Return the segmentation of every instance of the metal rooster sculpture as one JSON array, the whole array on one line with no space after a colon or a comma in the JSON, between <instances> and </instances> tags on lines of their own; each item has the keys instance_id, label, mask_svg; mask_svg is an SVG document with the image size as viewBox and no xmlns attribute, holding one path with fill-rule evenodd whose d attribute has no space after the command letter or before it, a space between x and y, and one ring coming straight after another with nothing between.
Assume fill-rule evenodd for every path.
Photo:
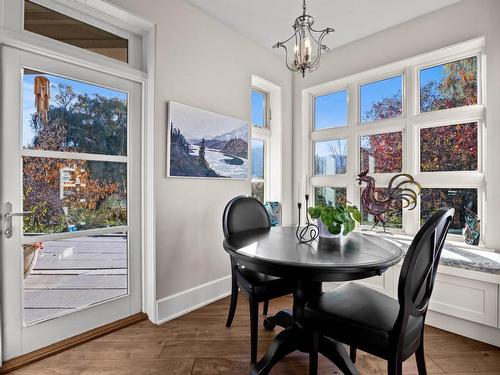
<instances>
[{"instance_id":1,"label":"metal rooster sculpture","mask_svg":"<svg viewBox=\"0 0 500 375\"><path fill-rule=\"evenodd\" d=\"M367 185L362 194L361 199L362 206L366 212L374 216L374 224L372 229L380 223L383 225L384 232L386 232L386 222L384 214L391 210L391 205L394 201L401 200L403 204L403 208L407 208L412 210L416 207L418 194L420 194L421 186L410 174L397 174L391 179L387 187L387 193L384 199L379 199L376 194L375 179L367 174L368 170L359 174L357 180L361 186L364 181ZM418 192L408 187L408 185L414 185L418 188ZM395 184L398 179L399 183Z\"/></svg>"}]
</instances>

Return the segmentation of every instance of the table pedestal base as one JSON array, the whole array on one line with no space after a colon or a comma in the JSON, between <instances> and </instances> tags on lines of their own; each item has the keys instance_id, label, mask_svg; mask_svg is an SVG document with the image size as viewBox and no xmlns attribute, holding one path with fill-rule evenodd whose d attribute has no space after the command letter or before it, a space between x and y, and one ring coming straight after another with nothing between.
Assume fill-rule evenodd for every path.
<instances>
[{"instance_id":1,"label":"table pedestal base","mask_svg":"<svg viewBox=\"0 0 500 375\"><path fill-rule=\"evenodd\" d=\"M309 282L299 282L294 297L293 315L288 311L284 310L279 312L275 315L265 319L264 323L265 329L272 329L277 325L286 328L277 335L271 344L263 358L253 367L251 375L263 375L268 374L274 365L287 355L296 350L307 353L311 351L313 344L312 334L307 328L304 321L304 306L308 301L318 297L321 292L321 283ZM360 375L342 344L321 335L319 342L319 352L329 359L346 375Z\"/></svg>"}]
</instances>

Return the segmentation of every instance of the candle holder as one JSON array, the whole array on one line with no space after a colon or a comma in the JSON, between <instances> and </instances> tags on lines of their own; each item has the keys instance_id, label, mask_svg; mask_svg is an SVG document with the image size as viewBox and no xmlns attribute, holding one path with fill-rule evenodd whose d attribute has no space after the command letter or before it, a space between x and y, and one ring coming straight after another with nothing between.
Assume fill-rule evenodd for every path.
<instances>
[{"instance_id":1,"label":"candle holder","mask_svg":"<svg viewBox=\"0 0 500 375\"><path fill-rule=\"evenodd\" d=\"M308 206L309 196L307 193L305 196L305 226L301 227L301 213L302 203L299 201L297 205L298 209L298 225L296 231L296 237L300 243L309 243L315 240L319 235L319 229L317 225L311 223L308 212Z\"/></svg>"}]
</instances>

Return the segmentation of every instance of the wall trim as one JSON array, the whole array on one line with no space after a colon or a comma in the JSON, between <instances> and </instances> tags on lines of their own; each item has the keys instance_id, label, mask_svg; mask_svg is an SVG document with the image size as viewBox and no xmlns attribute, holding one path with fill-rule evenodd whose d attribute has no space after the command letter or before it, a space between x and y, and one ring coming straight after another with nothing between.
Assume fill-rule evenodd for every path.
<instances>
[{"instance_id":1,"label":"wall trim","mask_svg":"<svg viewBox=\"0 0 500 375\"><path fill-rule=\"evenodd\" d=\"M444 314L434 311L428 310L425 323L430 326L434 327L457 334L463 336L499 347L500 345L500 329L492 327Z\"/></svg>"},{"instance_id":2,"label":"wall trim","mask_svg":"<svg viewBox=\"0 0 500 375\"><path fill-rule=\"evenodd\" d=\"M164 298L157 301L157 309L158 313L157 320L158 324L162 324L168 321L188 313L230 295L231 285L231 275L223 277L175 294Z\"/></svg>"}]
</instances>

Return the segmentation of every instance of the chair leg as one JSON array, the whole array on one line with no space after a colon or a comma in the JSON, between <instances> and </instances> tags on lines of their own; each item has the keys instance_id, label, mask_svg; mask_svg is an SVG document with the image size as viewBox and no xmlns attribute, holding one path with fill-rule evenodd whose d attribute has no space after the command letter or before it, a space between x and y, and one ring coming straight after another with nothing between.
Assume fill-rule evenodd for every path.
<instances>
[{"instance_id":1,"label":"chair leg","mask_svg":"<svg viewBox=\"0 0 500 375\"><path fill-rule=\"evenodd\" d=\"M312 335L312 342L311 349L309 355L309 375L317 375L318 369L318 361L319 339L319 335L316 331Z\"/></svg>"},{"instance_id":2,"label":"chair leg","mask_svg":"<svg viewBox=\"0 0 500 375\"><path fill-rule=\"evenodd\" d=\"M421 342L415 353L418 371L418 375L427 375L426 368L425 360L424 347L423 338L422 336Z\"/></svg>"},{"instance_id":3,"label":"chair leg","mask_svg":"<svg viewBox=\"0 0 500 375\"><path fill-rule=\"evenodd\" d=\"M263 315L267 316L268 315L269 301L267 298L264 302L263 313Z\"/></svg>"},{"instance_id":4,"label":"chair leg","mask_svg":"<svg viewBox=\"0 0 500 375\"><path fill-rule=\"evenodd\" d=\"M396 359L392 359L388 361L388 375L402 375L402 362Z\"/></svg>"},{"instance_id":5,"label":"chair leg","mask_svg":"<svg viewBox=\"0 0 500 375\"><path fill-rule=\"evenodd\" d=\"M234 270L232 270L232 284L231 297L229 310L227 319L226 323L226 327L230 327L232 323L235 313L237 304L238 296L238 287L237 282L236 275Z\"/></svg>"},{"instance_id":6,"label":"chair leg","mask_svg":"<svg viewBox=\"0 0 500 375\"><path fill-rule=\"evenodd\" d=\"M251 337L251 363L256 363L257 355L258 331L258 317L259 303L253 300L251 295L249 299L250 315Z\"/></svg>"},{"instance_id":7,"label":"chair leg","mask_svg":"<svg viewBox=\"0 0 500 375\"><path fill-rule=\"evenodd\" d=\"M357 362L356 361L357 349L355 347L351 346L350 347L350 358L353 363Z\"/></svg>"}]
</instances>

